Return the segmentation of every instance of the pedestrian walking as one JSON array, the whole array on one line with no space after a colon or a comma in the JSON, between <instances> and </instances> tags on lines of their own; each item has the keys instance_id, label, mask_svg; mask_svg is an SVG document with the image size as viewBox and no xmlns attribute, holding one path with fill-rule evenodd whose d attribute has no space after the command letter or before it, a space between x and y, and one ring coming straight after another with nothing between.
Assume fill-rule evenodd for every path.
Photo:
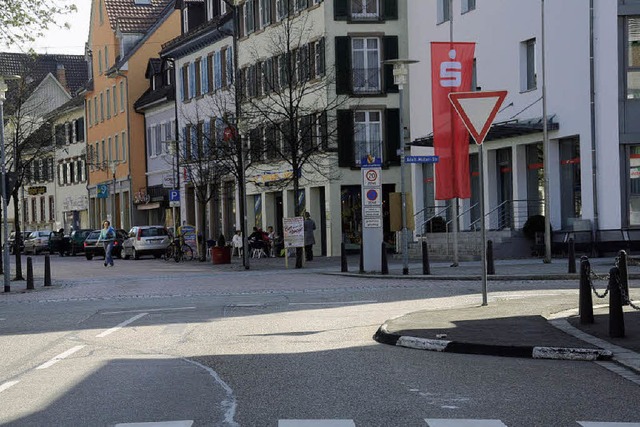
<instances>
[{"instance_id":1,"label":"pedestrian walking","mask_svg":"<svg viewBox=\"0 0 640 427\"><path fill-rule=\"evenodd\" d=\"M115 231L108 220L105 220L98 239L98 243L102 242L103 244L105 255L104 266L106 267L109 265L113 267L114 266L114 262L111 254L113 249L115 238Z\"/></svg>"},{"instance_id":2,"label":"pedestrian walking","mask_svg":"<svg viewBox=\"0 0 640 427\"><path fill-rule=\"evenodd\" d=\"M304 229L304 243L306 259L308 261L313 261L313 246L315 243L314 230L316 229L316 225L313 219L311 219L309 212L305 212Z\"/></svg>"}]
</instances>

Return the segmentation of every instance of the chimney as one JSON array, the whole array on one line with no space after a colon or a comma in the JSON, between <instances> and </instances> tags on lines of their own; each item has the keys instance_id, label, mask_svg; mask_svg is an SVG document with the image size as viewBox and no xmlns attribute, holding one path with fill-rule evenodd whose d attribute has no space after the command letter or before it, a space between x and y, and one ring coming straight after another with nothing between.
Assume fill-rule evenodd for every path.
<instances>
[{"instance_id":1,"label":"chimney","mask_svg":"<svg viewBox=\"0 0 640 427\"><path fill-rule=\"evenodd\" d=\"M56 77L59 82L64 88L68 90L69 89L67 83L66 75L66 71L64 65L62 64L57 64L56 75Z\"/></svg>"}]
</instances>

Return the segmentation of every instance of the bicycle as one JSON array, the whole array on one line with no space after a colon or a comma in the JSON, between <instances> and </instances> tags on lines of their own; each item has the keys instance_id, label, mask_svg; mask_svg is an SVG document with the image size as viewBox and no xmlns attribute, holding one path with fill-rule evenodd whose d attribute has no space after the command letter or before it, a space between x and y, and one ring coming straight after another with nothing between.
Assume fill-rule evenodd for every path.
<instances>
[{"instance_id":1,"label":"bicycle","mask_svg":"<svg viewBox=\"0 0 640 427\"><path fill-rule=\"evenodd\" d=\"M185 261L189 261L193 260L193 251L191 247L187 244L182 242L180 238L177 238L172 241L172 243L166 248L164 257L166 261L173 260L176 262Z\"/></svg>"}]
</instances>

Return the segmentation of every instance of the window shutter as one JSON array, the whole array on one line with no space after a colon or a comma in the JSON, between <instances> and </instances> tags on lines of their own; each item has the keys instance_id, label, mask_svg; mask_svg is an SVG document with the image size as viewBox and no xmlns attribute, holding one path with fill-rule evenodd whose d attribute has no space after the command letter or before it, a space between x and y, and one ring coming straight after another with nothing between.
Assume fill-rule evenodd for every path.
<instances>
[{"instance_id":1,"label":"window shutter","mask_svg":"<svg viewBox=\"0 0 640 427\"><path fill-rule=\"evenodd\" d=\"M383 14L382 18L385 20L398 20L398 0L382 0L383 2L382 8Z\"/></svg>"},{"instance_id":2,"label":"window shutter","mask_svg":"<svg viewBox=\"0 0 640 427\"><path fill-rule=\"evenodd\" d=\"M354 154L354 135L353 112L350 110L337 110L337 127L339 167L353 167L355 163Z\"/></svg>"},{"instance_id":3,"label":"window shutter","mask_svg":"<svg viewBox=\"0 0 640 427\"><path fill-rule=\"evenodd\" d=\"M335 37L335 58L340 58L336 62L336 94L349 94L351 90L351 56L350 37Z\"/></svg>"},{"instance_id":4,"label":"window shutter","mask_svg":"<svg viewBox=\"0 0 640 427\"><path fill-rule=\"evenodd\" d=\"M385 120L386 124L385 129L386 132L385 137L385 162L386 166L400 166L400 157L397 152L400 148L400 120L399 109L387 109L385 112Z\"/></svg>"},{"instance_id":5,"label":"window shutter","mask_svg":"<svg viewBox=\"0 0 640 427\"><path fill-rule=\"evenodd\" d=\"M348 20L349 16L349 0L334 0L334 20L339 21L344 20Z\"/></svg>"},{"instance_id":6,"label":"window shutter","mask_svg":"<svg viewBox=\"0 0 640 427\"><path fill-rule=\"evenodd\" d=\"M85 118L81 117L75 121L76 131L76 139L79 143L84 141L84 119Z\"/></svg>"},{"instance_id":7,"label":"window shutter","mask_svg":"<svg viewBox=\"0 0 640 427\"><path fill-rule=\"evenodd\" d=\"M399 55L398 46L398 36L387 36L383 38L384 60L398 59ZM384 71L385 93L398 93L398 86L394 84L393 69L393 65L384 65Z\"/></svg>"}]
</instances>

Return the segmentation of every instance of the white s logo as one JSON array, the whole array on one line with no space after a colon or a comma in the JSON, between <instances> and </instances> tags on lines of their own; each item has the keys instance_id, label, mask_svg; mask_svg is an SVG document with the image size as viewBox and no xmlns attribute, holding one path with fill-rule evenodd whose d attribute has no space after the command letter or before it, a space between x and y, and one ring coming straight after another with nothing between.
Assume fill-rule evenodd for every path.
<instances>
[{"instance_id":1,"label":"white s logo","mask_svg":"<svg viewBox=\"0 0 640 427\"><path fill-rule=\"evenodd\" d=\"M440 66L440 83L442 87L460 87L462 83L462 64L456 61L446 62L442 62ZM455 50L450 50L449 55L450 59L453 60L455 59L457 54Z\"/></svg>"}]
</instances>

